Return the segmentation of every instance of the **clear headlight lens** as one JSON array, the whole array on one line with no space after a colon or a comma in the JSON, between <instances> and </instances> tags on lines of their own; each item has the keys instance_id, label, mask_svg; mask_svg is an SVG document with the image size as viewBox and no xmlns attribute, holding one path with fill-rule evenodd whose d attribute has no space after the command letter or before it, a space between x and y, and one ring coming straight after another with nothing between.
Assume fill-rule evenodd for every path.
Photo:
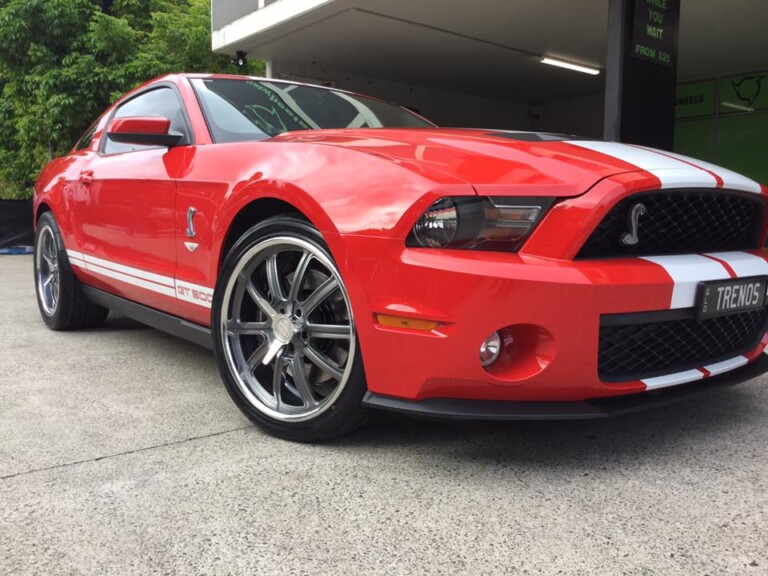
<instances>
[{"instance_id":1,"label":"clear headlight lens","mask_svg":"<svg viewBox=\"0 0 768 576\"><path fill-rule=\"evenodd\" d=\"M438 200L429 207L414 226L406 242L407 246L502 251L516 251L554 201L554 198L482 197L446 197Z\"/></svg>"}]
</instances>

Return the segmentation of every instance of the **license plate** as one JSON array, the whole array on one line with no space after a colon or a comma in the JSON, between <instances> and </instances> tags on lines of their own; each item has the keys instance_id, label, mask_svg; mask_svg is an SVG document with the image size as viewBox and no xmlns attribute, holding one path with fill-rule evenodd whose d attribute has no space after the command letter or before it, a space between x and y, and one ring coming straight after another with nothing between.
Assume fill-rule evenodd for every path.
<instances>
[{"instance_id":1,"label":"license plate","mask_svg":"<svg viewBox=\"0 0 768 576\"><path fill-rule=\"evenodd\" d=\"M748 311L762 308L765 304L768 285L768 277L764 276L702 282L699 285L696 309L698 319L703 319Z\"/></svg>"}]
</instances>

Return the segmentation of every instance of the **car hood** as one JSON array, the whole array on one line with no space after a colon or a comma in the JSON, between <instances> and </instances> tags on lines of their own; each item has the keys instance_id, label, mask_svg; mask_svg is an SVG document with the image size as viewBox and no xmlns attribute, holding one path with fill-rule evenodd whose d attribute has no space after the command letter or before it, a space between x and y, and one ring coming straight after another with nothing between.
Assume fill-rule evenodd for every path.
<instances>
[{"instance_id":1,"label":"car hood","mask_svg":"<svg viewBox=\"0 0 768 576\"><path fill-rule=\"evenodd\" d=\"M585 145L589 141L581 141L569 136L541 133L467 129L387 129L325 130L283 133L272 141L306 142L346 148L383 157L410 166L426 166L450 175L473 186L480 195L517 195L570 197L580 195L604 178L621 173L648 169L649 165L640 167L622 159L622 154L599 152ZM618 144L609 144L620 152L623 148L625 153L633 147ZM659 166L665 165L664 157L659 154Z\"/></svg>"}]
</instances>

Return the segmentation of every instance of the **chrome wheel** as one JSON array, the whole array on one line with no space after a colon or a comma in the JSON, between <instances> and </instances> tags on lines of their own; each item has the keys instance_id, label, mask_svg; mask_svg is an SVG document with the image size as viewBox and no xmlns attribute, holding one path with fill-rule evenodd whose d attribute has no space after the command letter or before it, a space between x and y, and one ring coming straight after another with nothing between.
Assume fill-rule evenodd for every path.
<instances>
[{"instance_id":1,"label":"chrome wheel","mask_svg":"<svg viewBox=\"0 0 768 576\"><path fill-rule=\"evenodd\" d=\"M223 289L219 333L227 367L241 393L255 409L272 418L286 422L298 422L315 418L333 406L348 382L353 366L356 342L352 312L347 293L334 264L317 245L297 237L283 236L259 241L241 256Z\"/></svg>"},{"instance_id":2,"label":"chrome wheel","mask_svg":"<svg viewBox=\"0 0 768 576\"><path fill-rule=\"evenodd\" d=\"M60 294L60 278L58 254L58 249L53 231L49 226L44 226L39 235L36 250L37 282L37 286L40 302L44 311L48 316L52 316L56 311Z\"/></svg>"}]
</instances>

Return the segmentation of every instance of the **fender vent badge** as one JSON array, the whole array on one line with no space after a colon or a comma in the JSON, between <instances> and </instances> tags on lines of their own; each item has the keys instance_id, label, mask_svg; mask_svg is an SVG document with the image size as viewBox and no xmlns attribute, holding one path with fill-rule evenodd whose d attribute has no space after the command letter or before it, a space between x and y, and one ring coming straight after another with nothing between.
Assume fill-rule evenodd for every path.
<instances>
[{"instance_id":1,"label":"fender vent badge","mask_svg":"<svg viewBox=\"0 0 768 576\"><path fill-rule=\"evenodd\" d=\"M197 243L189 242L184 242L185 247L191 252L193 252L198 248L198 244Z\"/></svg>"}]
</instances>

